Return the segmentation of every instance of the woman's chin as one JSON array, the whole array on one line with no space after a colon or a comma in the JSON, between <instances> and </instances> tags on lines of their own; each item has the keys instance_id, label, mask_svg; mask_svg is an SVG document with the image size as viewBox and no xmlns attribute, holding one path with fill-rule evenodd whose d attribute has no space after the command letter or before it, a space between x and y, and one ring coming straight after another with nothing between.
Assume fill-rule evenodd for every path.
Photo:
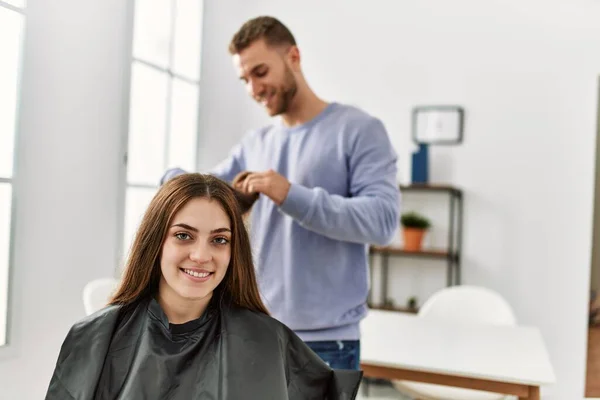
<instances>
[{"instance_id":1,"label":"woman's chin","mask_svg":"<svg viewBox=\"0 0 600 400\"><path fill-rule=\"evenodd\" d=\"M184 299L190 301L196 301L209 300L212 296L213 291L199 290L190 290L190 288L180 288L182 289L177 291L180 296Z\"/></svg>"}]
</instances>

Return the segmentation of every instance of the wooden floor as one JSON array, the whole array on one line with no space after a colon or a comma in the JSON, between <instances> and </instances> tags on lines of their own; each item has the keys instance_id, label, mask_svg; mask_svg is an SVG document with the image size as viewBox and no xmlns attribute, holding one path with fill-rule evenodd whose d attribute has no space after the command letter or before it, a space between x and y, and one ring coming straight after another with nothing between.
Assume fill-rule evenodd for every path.
<instances>
[{"instance_id":1,"label":"wooden floor","mask_svg":"<svg viewBox=\"0 0 600 400\"><path fill-rule=\"evenodd\" d=\"M600 397L600 326L594 326L589 329L588 340L588 352L586 378L586 397L591 398Z\"/></svg>"}]
</instances>

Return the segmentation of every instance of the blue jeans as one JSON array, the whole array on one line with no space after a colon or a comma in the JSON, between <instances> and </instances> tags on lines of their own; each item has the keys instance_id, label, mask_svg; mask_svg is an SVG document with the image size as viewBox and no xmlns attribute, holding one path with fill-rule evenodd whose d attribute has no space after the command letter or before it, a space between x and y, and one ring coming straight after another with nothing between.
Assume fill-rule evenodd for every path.
<instances>
[{"instance_id":1,"label":"blue jeans","mask_svg":"<svg viewBox=\"0 0 600 400\"><path fill-rule=\"evenodd\" d=\"M311 349L333 369L341 369L360 370L360 341L355 341L310 341L306 343Z\"/></svg>"}]
</instances>

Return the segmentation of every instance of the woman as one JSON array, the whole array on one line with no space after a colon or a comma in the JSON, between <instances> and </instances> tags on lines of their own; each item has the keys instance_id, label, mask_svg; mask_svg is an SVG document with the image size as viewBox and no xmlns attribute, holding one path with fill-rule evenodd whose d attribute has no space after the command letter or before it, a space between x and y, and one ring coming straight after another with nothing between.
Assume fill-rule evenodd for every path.
<instances>
[{"instance_id":1,"label":"woman","mask_svg":"<svg viewBox=\"0 0 600 400\"><path fill-rule=\"evenodd\" d=\"M149 205L135 238L120 286L107 307L75 324L63 343L46 399L134 400L143 399L255 399L259 400L312 399L355 399L362 373L358 371L333 371L288 328L270 317L259 295L248 236L243 224L240 200L229 186L214 177L197 174L185 174L171 180L162 186Z\"/></svg>"}]
</instances>

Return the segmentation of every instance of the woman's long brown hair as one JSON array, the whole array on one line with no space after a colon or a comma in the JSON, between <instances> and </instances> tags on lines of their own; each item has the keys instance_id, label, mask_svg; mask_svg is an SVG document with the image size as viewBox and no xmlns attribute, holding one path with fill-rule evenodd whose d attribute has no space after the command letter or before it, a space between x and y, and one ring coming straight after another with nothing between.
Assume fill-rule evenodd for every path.
<instances>
[{"instance_id":1,"label":"woman's long brown hair","mask_svg":"<svg viewBox=\"0 0 600 400\"><path fill-rule=\"evenodd\" d=\"M204 198L219 202L231 221L232 238L231 243L231 258L226 275L213 294L213 298L218 297L227 300L232 304L265 314L269 314L261 299L257 283L248 233L242 219L242 211L235 192L224 182L209 175L194 173L181 175L170 180L161 187L152 200L143 218L132 245L120 285L109 304L129 306L143 299L156 294L161 276L160 259L162 247L169 225L177 212L192 198Z\"/></svg>"}]
</instances>

